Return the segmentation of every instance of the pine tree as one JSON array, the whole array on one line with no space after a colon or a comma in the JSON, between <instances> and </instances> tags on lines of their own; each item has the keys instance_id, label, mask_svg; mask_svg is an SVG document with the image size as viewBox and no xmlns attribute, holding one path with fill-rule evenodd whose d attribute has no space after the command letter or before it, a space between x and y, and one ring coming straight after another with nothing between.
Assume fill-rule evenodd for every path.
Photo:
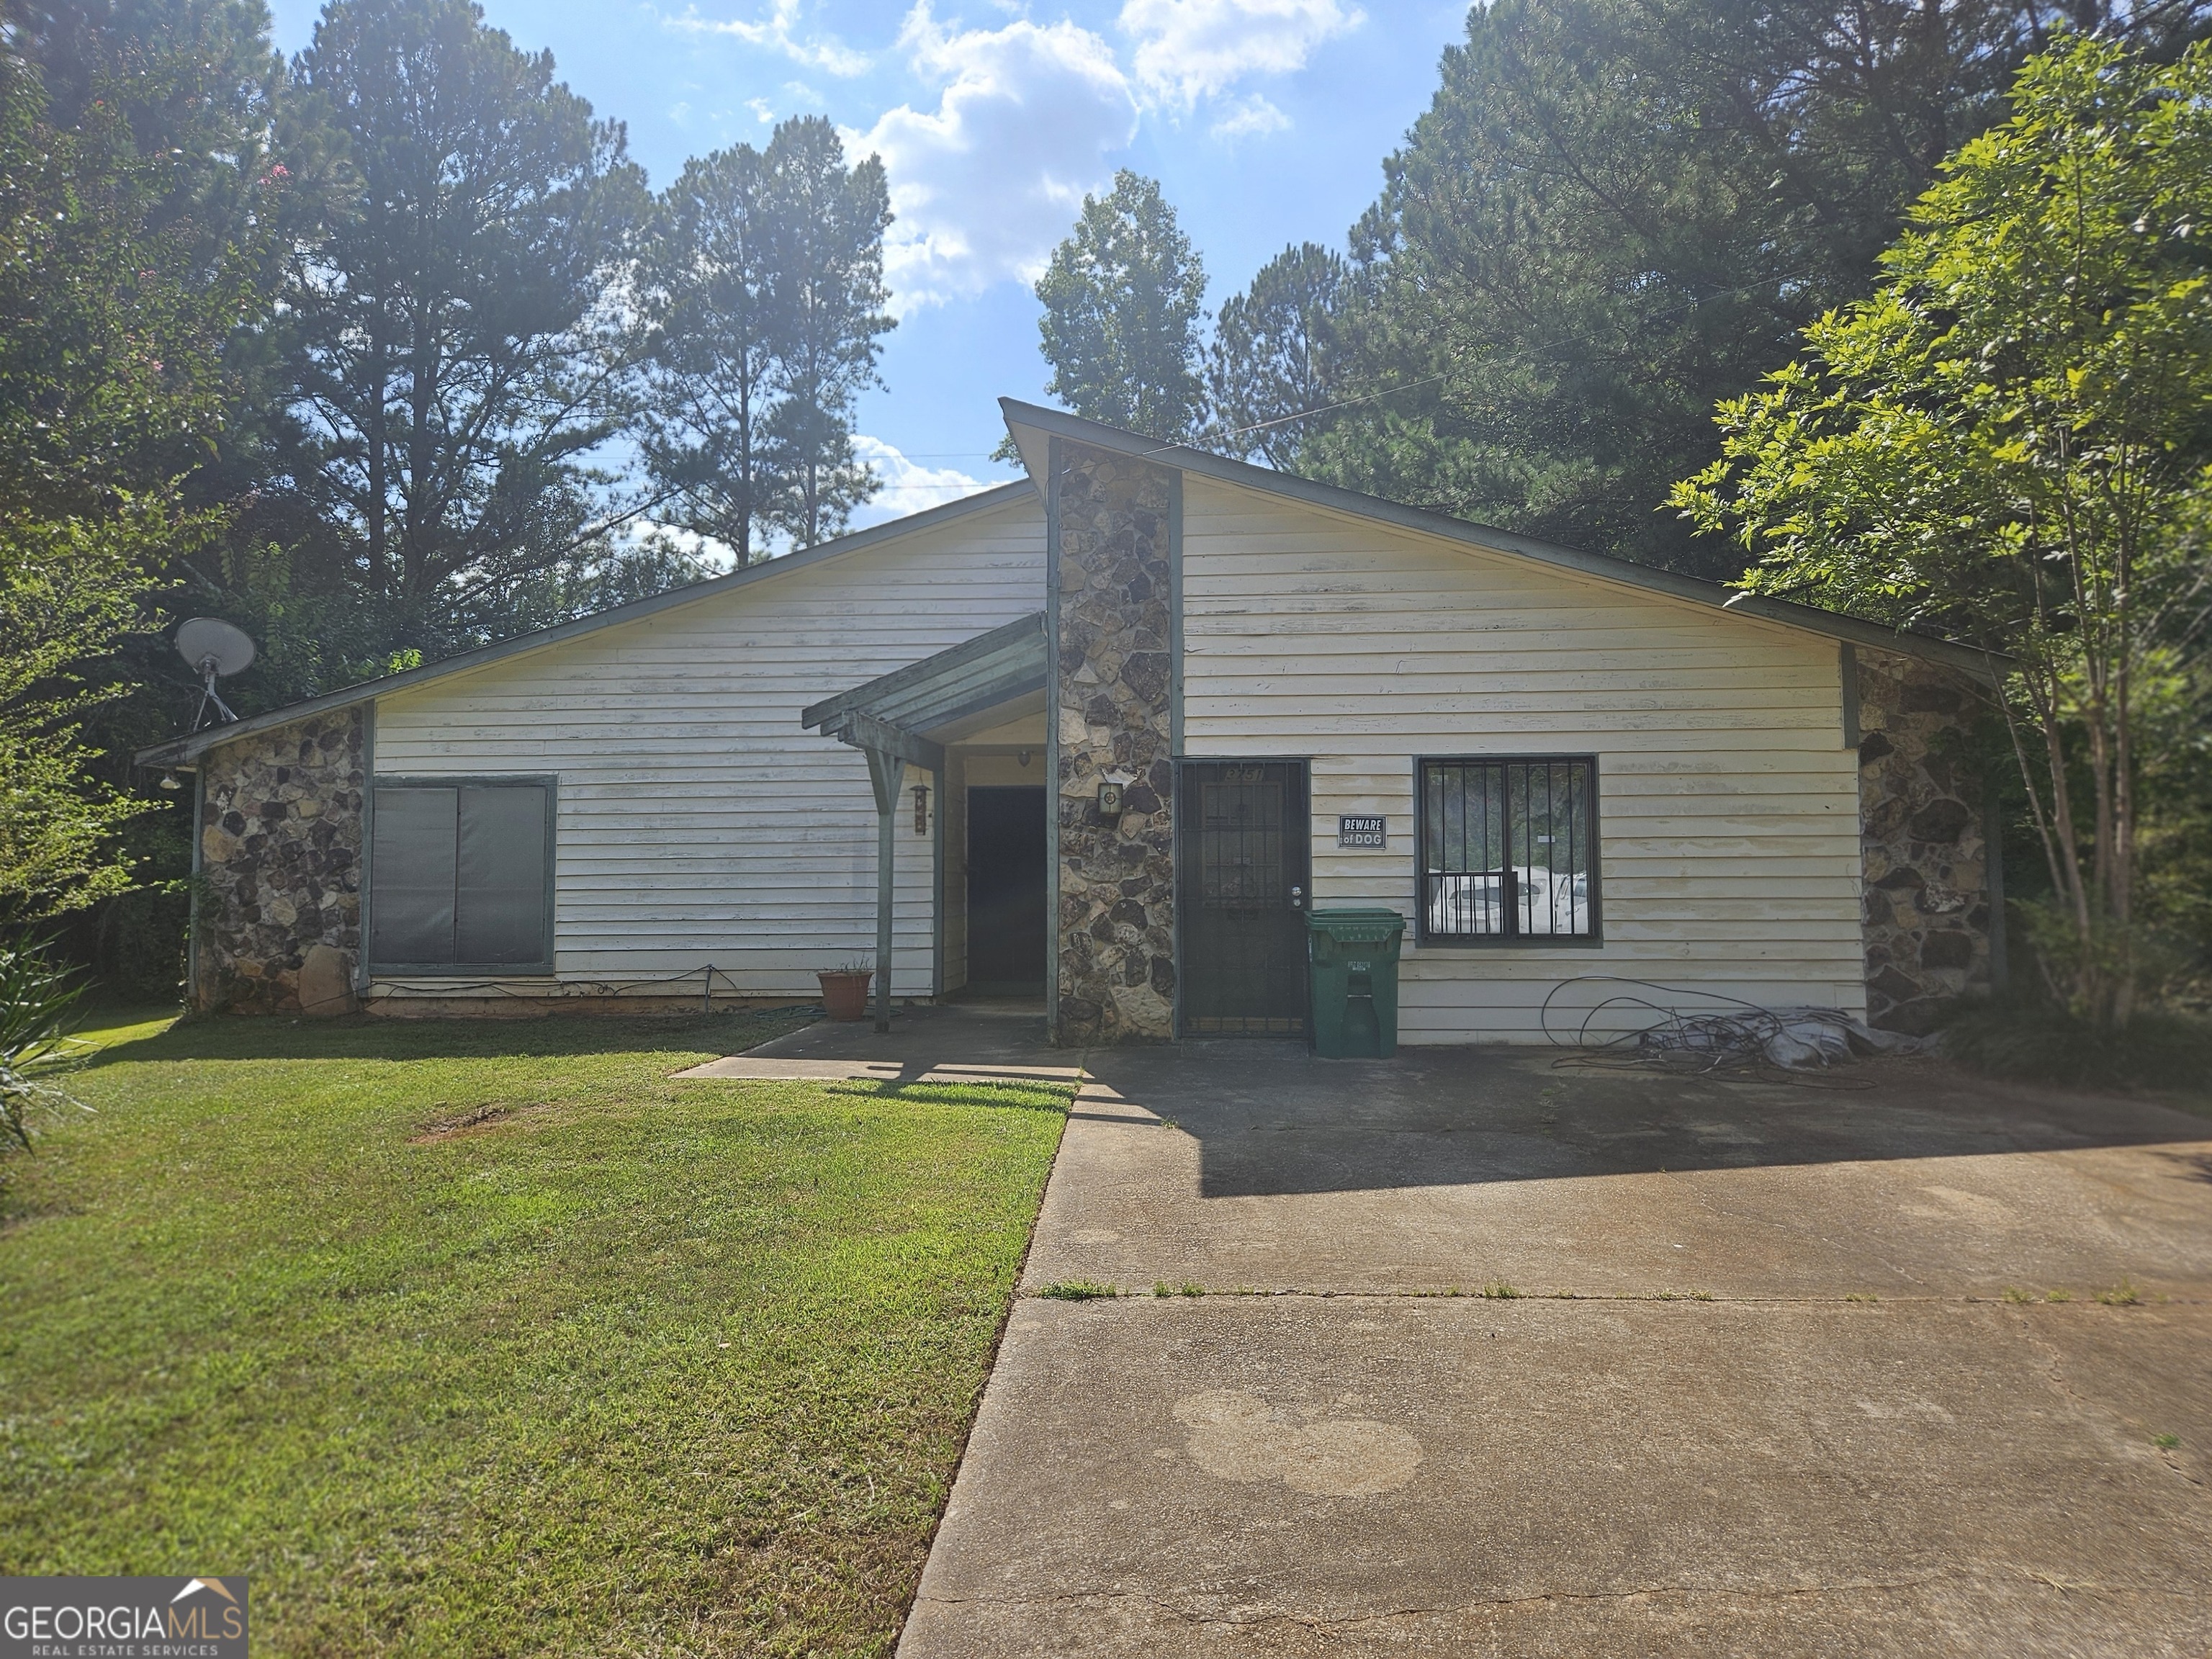
<instances>
[{"instance_id":1,"label":"pine tree","mask_svg":"<svg viewBox=\"0 0 2212 1659\"><path fill-rule=\"evenodd\" d=\"M301 483L318 511L356 543L359 586L392 608L401 643L441 650L513 629L518 609L552 606L595 543L592 453L619 428L626 370L610 299L647 200L619 125L593 120L589 105L555 80L551 55L522 53L467 0L333 0L297 67L296 80L344 139L351 180L322 240L300 250L289 295L299 318L295 360Z\"/></svg>"},{"instance_id":2,"label":"pine tree","mask_svg":"<svg viewBox=\"0 0 2212 1659\"><path fill-rule=\"evenodd\" d=\"M641 263L641 289L647 325L647 389L636 431L643 462L658 495L653 518L727 547L738 566L751 562L782 484L769 453L769 422L777 400L774 373L784 328L776 314L775 210L764 157L743 144L691 160L661 199L659 226Z\"/></svg>"},{"instance_id":3,"label":"pine tree","mask_svg":"<svg viewBox=\"0 0 2212 1659\"><path fill-rule=\"evenodd\" d=\"M750 562L777 529L804 547L837 532L878 485L874 474L854 459L853 402L876 378L880 336L892 326L883 277L883 236L890 219L884 168L875 157L848 167L834 126L819 117L783 122L763 152L743 144L693 161L662 199L659 227L641 264L647 326L647 391L638 432L660 520L726 546L739 564Z\"/></svg>"},{"instance_id":4,"label":"pine tree","mask_svg":"<svg viewBox=\"0 0 2212 1659\"><path fill-rule=\"evenodd\" d=\"M782 399L774 421L778 454L787 484L776 519L798 546L810 546L843 529L853 509L872 495L880 480L854 459L852 408L860 392L878 383L878 337L893 327L883 274L883 240L891 220L884 167L875 156L848 168L835 127L823 117L787 120L775 131L768 150L768 169L777 201L775 286L785 331L775 372Z\"/></svg>"},{"instance_id":5,"label":"pine tree","mask_svg":"<svg viewBox=\"0 0 2212 1659\"><path fill-rule=\"evenodd\" d=\"M1369 399L1320 429L1298 465L1332 481L1617 555L1713 575L1738 568L1734 554L1661 510L1669 486L1716 453L1709 408L1790 359L1797 331L1826 308L1870 291L1879 255L1945 155L1999 116L2011 74L2060 18L2160 45L2203 27L2205 3L2020 5L2007 0L1498 0L1470 12L1465 44L1445 53L1439 93L1386 169L1385 191L1353 232L1358 271L1335 389Z\"/></svg>"},{"instance_id":6,"label":"pine tree","mask_svg":"<svg viewBox=\"0 0 2212 1659\"><path fill-rule=\"evenodd\" d=\"M1328 403L1348 276L1345 261L1332 251L1310 242L1286 249L1257 273L1247 291L1224 302L1207 355L1205 381L1212 418L1207 439L1217 448L1248 459L1257 454L1279 469L1291 466L1301 445L1319 429L1307 415Z\"/></svg>"}]
</instances>

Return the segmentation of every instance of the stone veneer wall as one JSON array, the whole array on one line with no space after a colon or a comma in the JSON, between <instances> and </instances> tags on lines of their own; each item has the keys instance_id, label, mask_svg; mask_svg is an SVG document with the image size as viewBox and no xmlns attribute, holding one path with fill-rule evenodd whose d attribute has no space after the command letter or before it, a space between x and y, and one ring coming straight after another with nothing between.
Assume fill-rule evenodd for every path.
<instances>
[{"instance_id":1,"label":"stone veneer wall","mask_svg":"<svg viewBox=\"0 0 2212 1659\"><path fill-rule=\"evenodd\" d=\"M216 749L205 756L200 827L203 891L198 922L197 1004L203 1010L324 1014L352 1011L354 969L362 949L361 877L366 786L364 710L356 708L260 733Z\"/></svg>"},{"instance_id":2,"label":"stone veneer wall","mask_svg":"<svg viewBox=\"0 0 2212 1659\"><path fill-rule=\"evenodd\" d=\"M1966 750L1965 730L1974 716L1974 696L1955 677L1923 662L1862 650L1857 653L1864 945L1869 1018L1878 1026L1915 1032L1929 1030L1945 1002L1990 986L1991 915L1981 778Z\"/></svg>"},{"instance_id":3,"label":"stone veneer wall","mask_svg":"<svg viewBox=\"0 0 2212 1659\"><path fill-rule=\"evenodd\" d=\"M1057 653L1051 702L1058 743L1057 821L1059 902L1054 942L1058 964L1057 1041L1067 1045L1163 1041L1173 1038L1175 987L1170 530L1172 474L1141 463L1073 445L1062 447L1058 491ZM1108 779L1126 783L1120 817L1106 821L1097 811L1098 783Z\"/></svg>"}]
</instances>

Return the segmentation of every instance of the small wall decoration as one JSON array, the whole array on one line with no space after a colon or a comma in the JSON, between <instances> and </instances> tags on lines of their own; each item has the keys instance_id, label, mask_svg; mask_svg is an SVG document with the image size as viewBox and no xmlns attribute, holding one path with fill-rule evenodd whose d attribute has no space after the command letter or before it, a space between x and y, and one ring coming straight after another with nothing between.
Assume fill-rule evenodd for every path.
<instances>
[{"instance_id":1,"label":"small wall decoration","mask_svg":"<svg viewBox=\"0 0 2212 1659\"><path fill-rule=\"evenodd\" d=\"M1337 842L1340 848L1383 849L1387 848L1387 817L1340 815Z\"/></svg>"}]
</instances>

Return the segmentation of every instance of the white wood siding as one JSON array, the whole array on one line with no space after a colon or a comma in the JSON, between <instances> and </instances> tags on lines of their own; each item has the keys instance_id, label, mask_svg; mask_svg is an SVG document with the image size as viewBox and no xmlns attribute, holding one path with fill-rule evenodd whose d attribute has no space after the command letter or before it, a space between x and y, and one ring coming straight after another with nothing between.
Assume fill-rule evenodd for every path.
<instances>
[{"instance_id":1,"label":"white wood siding","mask_svg":"<svg viewBox=\"0 0 2212 1659\"><path fill-rule=\"evenodd\" d=\"M378 702L374 770L385 777L553 772L560 776L555 909L556 973L562 981L630 981L691 973L711 963L742 995L813 996L815 972L875 947L877 818L863 755L799 725L805 706L1043 608L1042 507L1030 496ZM897 816L895 994L932 993L933 834L915 835L910 789L927 775L909 770Z\"/></svg>"},{"instance_id":2,"label":"white wood siding","mask_svg":"<svg viewBox=\"0 0 2212 1659\"><path fill-rule=\"evenodd\" d=\"M1548 991L1570 976L1607 974L1708 988L1757 1001L1863 1008L1856 756L1843 747L1838 647L1816 635L1222 483L1187 475L1182 544L1185 752L1195 757L1311 757L1315 903L1384 905L1416 914L1415 758L1596 754L1599 763L1602 945L1417 946L1410 924L1401 977L1404 1042L1542 1041L1537 1013ZM1390 843L1384 851L1338 851L1335 820L1342 813L1388 815Z\"/></svg>"}]
</instances>

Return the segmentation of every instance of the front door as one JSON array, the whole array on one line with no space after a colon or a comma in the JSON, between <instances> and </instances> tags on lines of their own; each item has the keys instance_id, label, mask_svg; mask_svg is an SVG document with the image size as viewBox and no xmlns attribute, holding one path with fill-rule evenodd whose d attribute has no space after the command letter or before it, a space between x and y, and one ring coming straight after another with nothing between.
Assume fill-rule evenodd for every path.
<instances>
[{"instance_id":1,"label":"front door","mask_svg":"<svg viewBox=\"0 0 2212 1659\"><path fill-rule=\"evenodd\" d=\"M1187 762L1180 768L1178 912L1182 934L1182 1030L1191 1035L1298 1035L1306 1030L1308 981L1304 914L1310 882L1307 764L1304 761Z\"/></svg>"},{"instance_id":2,"label":"front door","mask_svg":"<svg viewBox=\"0 0 2212 1659\"><path fill-rule=\"evenodd\" d=\"M1042 787L975 787L967 791L968 982L970 989L983 994L1036 995L1042 990L1047 945L1045 792Z\"/></svg>"}]
</instances>

